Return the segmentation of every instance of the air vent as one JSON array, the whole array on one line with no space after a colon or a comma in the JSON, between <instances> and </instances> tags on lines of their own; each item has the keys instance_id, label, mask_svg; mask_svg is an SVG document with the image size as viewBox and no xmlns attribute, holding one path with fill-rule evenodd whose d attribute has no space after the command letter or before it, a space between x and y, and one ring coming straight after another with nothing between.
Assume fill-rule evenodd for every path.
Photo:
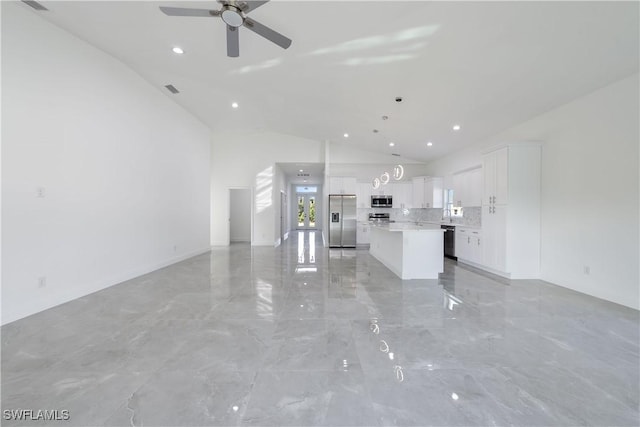
<instances>
[{"instance_id":1,"label":"air vent","mask_svg":"<svg viewBox=\"0 0 640 427\"><path fill-rule=\"evenodd\" d=\"M39 3L35 1L31 0L23 0L23 2L36 10L41 11L48 11L48 9Z\"/></svg>"},{"instance_id":2,"label":"air vent","mask_svg":"<svg viewBox=\"0 0 640 427\"><path fill-rule=\"evenodd\" d=\"M394 156L400 157L400 154L394 153L391 154Z\"/></svg>"},{"instance_id":3,"label":"air vent","mask_svg":"<svg viewBox=\"0 0 640 427\"><path fill-rule=\"evenodd\" d=\"M307 173L298 173L297 176L300 177L308 177L311 175Z\"/></svg>"},{"instance_id":4,"label":"air vent","mask_svg":"<svg viewBox=\"0 0 640 427\"><path fill-rule=\"evenodd\" d=\"M170 83L169 85L165 85L165 88L170 91L170 92L174 94L178 94L179 92L179 90L172 85Z\"/></svg>"}]
</instances>

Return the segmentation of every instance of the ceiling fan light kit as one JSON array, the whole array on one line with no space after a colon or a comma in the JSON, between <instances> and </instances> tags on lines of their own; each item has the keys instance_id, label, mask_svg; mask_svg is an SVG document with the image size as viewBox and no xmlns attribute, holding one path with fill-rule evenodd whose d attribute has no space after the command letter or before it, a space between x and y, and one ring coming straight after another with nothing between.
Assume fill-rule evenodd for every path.
<instances>
[{"instance_id":1,"label":"ceiling fan light kit","mask_svg":"<svg viewBox=\"0 0 640 427\"><path fill-rule=\"evenodd\" d=\"M243 1L231 0L219 1L222 5L220 10L193 9L189 8L169 7L160 7L161 11L169 16L194 17L220 17L227 27L227 55L230 57L239 57L239 42L238 29L242 26L263 37L286 50L291 45L292 41L288 38L268 27L248 17L247 14L253 10L268 2L268 0Z\"/></svg>"},{"instance_id":2,"label":"ceiling fan light kit","mask_svg":"<svg viewBox=\"0 0 640 427\"><path fill-rule=\"evenodd\" d=\"M244 22L244 18L242 15L242 11L236 7L231 5L225 4L221 10L220 15L223 21L228 25L236 28L241 26Z\"/></svg>"}]
</instances>

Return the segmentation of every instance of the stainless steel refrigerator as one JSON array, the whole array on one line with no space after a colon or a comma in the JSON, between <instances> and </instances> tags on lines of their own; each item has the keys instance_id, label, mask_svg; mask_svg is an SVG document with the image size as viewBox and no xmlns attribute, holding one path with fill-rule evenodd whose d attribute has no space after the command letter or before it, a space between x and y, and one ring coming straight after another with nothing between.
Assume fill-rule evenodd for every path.
<instances>
[{"instance_id":1,"label":"stainless steel refrigerator","mask_svg":"<svg viewBox=\"0 0 640 427\"><path fill-rule=\"evenodd\" d=\"M329 195L329 247L356 247L356 231L357 227L356 220L356 195Z\"/></svg>"}]
</instances>

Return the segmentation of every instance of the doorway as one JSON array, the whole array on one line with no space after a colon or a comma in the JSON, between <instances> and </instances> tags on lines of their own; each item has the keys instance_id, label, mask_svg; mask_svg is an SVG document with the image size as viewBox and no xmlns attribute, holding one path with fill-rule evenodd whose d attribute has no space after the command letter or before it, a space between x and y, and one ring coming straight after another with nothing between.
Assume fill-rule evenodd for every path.
<instances>
[{"instance_id":1,"label":"doorway","mask_svg":"<svg viewBox=\"0 0 640 427\"><path fill-rule=\"evenodd\" d=\"M281 243L284 242L287 232L286 227L286 223L287 201L287 196L285 192L281 190L280 195L280 238Z\"/></svg>"},{"instance_id":2,"label":"doorway","mask_svg":"<svg viewBox=\"0 0 640 427\"><path fill-rule=\"evenodd\" d=\"M297 219L296 217L297 225L296 229L317 229L316 204L317 197L316 193L297 193Z\"/></svg>"},{"instance_id":3,"label":"doorway","mask_svg":"<svg viewBox=\"0 0 640 427\"><path fill-rule=\"evenodd\" d=\"M229 215L230 227L230 242L233 243L242 242L251 243L251 200L252 202L251 191L249 188L230 188L230 211Z\"/></svg>"}]
</instances>

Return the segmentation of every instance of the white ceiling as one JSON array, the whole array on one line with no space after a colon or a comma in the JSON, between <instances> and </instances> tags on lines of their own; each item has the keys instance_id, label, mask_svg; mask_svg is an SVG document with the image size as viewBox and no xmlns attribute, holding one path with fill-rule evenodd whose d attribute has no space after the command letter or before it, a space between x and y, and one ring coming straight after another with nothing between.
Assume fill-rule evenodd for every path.
<instances>
[{"instance_id":1,"label":"white ceiling","mask_svg":"<svg viewBox=\"0 0 640 427\"><path fill-rule=\"evenodd\" d=\"M399 153L405 157L427 162L482 139L638 71L638 2L562 2L280 1L274 0L251 12L249 16L294 40L286 51L246 29L240 28L240 58L226 57L225 28L220 18L168 17L158 10L158 5L215 9L221 6L213 1L126 1L102 2L90 1L42 2L50 11L35 13L115 56L163 91L166 84L173 84L182 92L177 95L166 94L206 123L214 131L241 129L264 129L319 140L339 141L384 153ZM177 44L187 52L180 57L170 51ZM454 132L451 128L454 123L462 124L462 131ZM236 111L229 106L235 100L241 105ZM405 98L400 104L393 101L397 95Z\"/></svg>"},{"instance_id":2,"label":"white ceiling","mask_svg":"<svg viewBox=\"0 0 640 427\"><path fill-rule=\"evenodd\" d=\"M323 183L324 177L324 164L318 163L279 163L277 164L281 169L282 171L287 177L288 182L295 184L319 184Z\"/></svg>"}]
</instances>

